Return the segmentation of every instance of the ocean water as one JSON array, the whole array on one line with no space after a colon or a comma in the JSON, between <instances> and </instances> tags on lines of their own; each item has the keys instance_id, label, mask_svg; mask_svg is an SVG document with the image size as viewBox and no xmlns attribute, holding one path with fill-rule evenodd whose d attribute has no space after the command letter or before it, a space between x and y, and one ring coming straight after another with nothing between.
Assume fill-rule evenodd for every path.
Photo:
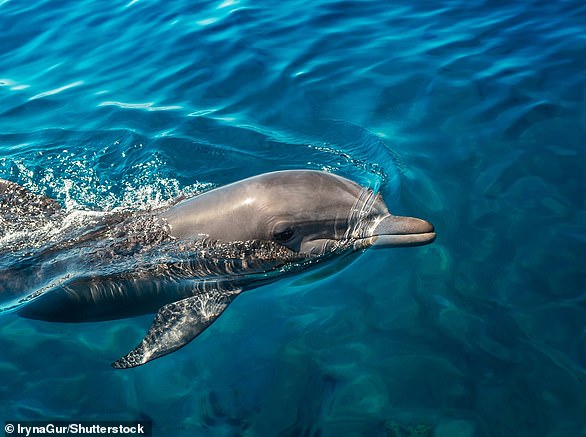
<instances>
[{"instance_id":1,"label":"ocean water","mask_svg":"<svg viewBox=\"0 0 586 437\"><path fill-rule=\"evenodd\" d=\"M246 0L190 1L0 1L0 176L57 200L68 211L150 210L175 199L263 172L291 168L321 169L343 175L380 191L392 211L433 221L439 238L430 246L364 252L351 264L325 272L307 272L242 294L213 326L184 349L138 368L119 372L109 364L132 349L148 329L153 316L95 323L67 324L27 320L10 313L0 315L0 420L153 420L155 435L456 436L586 436L586 4L582 1L374 1L254 2ZM35 232L22 228L20 238L0 234L0 267L7 269L6 249Z\"/></svg>"}]
</instances>

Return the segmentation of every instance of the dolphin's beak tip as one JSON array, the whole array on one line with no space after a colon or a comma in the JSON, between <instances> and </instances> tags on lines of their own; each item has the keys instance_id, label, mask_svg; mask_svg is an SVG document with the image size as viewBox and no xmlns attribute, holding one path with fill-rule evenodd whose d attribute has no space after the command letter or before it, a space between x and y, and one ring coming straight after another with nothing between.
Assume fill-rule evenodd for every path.
<instances>
[{"instance_id":1,"label":"dolphin's beak tip","mask_svg":"<svg viewBox=\"0 0 586 437\"><path fill-rule=\"evenodd\" d=\"M421 228L427 227L426 229L422 229L422 233L434 233L435 235L435 229L434 225L430 222L425 220L420 219L421 221L425 223L425 225Z\"/></svg>"}]
</instances>

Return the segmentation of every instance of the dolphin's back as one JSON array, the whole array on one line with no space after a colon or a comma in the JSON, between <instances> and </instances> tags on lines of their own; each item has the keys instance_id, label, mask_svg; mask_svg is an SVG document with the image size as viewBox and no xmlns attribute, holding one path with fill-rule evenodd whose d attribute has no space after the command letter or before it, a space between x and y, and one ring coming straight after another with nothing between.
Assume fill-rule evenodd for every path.
<instances>
[{"instance_id":1,"label":"dolphin's back","mask_svg":"<svg viewBox=\"0 0 586 437\"><path fill-rule=\"evenodd\" d=\"M8 180L0 179L0 216L7 221L12 221L16 218L24 216L43 215L49 215L61 210L60 206L57 201L45 196L34 194L22 186Z\"/></svg>"}]
</instances>

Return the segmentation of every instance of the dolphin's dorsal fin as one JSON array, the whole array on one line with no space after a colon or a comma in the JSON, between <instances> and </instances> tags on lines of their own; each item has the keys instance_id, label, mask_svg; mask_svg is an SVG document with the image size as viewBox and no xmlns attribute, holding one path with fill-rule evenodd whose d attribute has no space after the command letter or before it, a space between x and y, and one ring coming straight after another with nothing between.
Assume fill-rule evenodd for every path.
<instances>
[{"instance_id":1,"label":"dolphin's dorsal fin","mask_svg":"<svg viewBox=\"0 0 586 437\"><path fill-rule=\"evenodd\" d=\"M214 290L186 298L166 305L160 308L147 334L138 346L125 356L114 362L112 366L118 369L136 367L154 359L170 353L184 346L194 339L217 319L237 295L234 291L227 293Z\"/></svg>"},{"instance_id":2,"label":"dolphin's dorsal fin","mask_svg":"<svg viewBox=\"0 0 586 437\"><path fill-rule=\"evenodd\" d=\"M60 205L55 200L48 197L32 193L22 186L8 180L0 179L0 215L29 216L35 216L40 214L49 215L53 214L61 209Z\"/></svg>"}]
</instances>

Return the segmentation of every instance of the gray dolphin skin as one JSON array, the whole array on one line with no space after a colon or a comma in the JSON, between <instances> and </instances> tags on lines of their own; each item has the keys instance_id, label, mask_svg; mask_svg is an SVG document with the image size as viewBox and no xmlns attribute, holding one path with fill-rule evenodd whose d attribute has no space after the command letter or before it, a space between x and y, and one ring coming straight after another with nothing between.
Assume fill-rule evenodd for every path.
<instances>
[{"instance_id":1,"label":"gray dolphin skin","mask_svg":"<svg viewBox=\"0 0 586 437\"><path fill-rule=\"evenodd\" d=\"M425 245L435 240L434 226L425 220L392 215L380 195L350 180L327 172L312 170L283 170L259 175L205 192L177 203L166 210L145 213L137 217L130 214L110 217L90 232L84 233L38 255L36 262L55 268L70 271L74 259L94 267L87 273L46 286L17 311L20 316L49 321L73 322L107 320L157 312L149 331L136 348L112 364L116 368L136 367L183 347L211 325L240 293L345 254L360 252L364 249ZM15 184L0 180L0 201L16 196L34 196ZM37 206L58 216L56 203L44 198L37 198ZM155 238L136 231L145 228L145 222L160 231ZM140 265L146 246L150 247L152 255L146 265ZM90 243L100 249L87 250Z\"/></svg>"}]
</instances>

